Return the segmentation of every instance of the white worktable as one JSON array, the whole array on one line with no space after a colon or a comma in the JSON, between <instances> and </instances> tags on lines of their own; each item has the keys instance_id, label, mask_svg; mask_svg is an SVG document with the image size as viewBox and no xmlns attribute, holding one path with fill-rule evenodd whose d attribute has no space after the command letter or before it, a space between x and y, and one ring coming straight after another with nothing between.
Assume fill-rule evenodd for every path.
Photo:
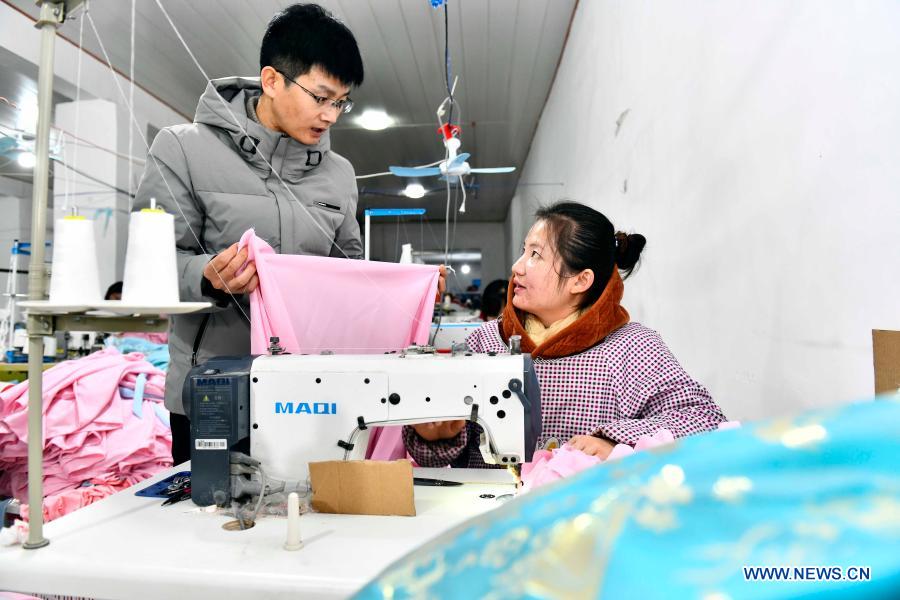
<instances>
[{"instance_id":1,"label":"white worktable","mask_svg":"<svg viewBox=\"0 0 900 600\"><path fill-rule=\"evenodd\" d=\"M207 598L214 600L258 598L335 598L349 596L398 558L464 520L503 505L503 500L479 498L484 493L500 496L515 491L510 475L504 470L415 469L416 476L472 482L457 487L415 487L416 517L304 514L300 520L304 548L291 553L282 549L286 531L286 518L263 517L248 531L227 531L222 528L228 517L201 512L189 500L161 508L162 499L134 496L134 492L159 479L190 467L187 463L48 524L44 531L51 545L34 551L15 547L0 548L0 590L114 599Z\"/></svg>"}]
</instances>

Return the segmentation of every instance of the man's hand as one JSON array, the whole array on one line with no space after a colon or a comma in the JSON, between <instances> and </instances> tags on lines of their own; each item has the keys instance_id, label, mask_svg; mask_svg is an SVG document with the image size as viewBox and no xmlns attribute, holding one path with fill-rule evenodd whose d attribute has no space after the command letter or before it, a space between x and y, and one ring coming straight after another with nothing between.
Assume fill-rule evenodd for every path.
<instances>
[{"instance_id":1,"label":"man's hand","mask_svg":"<svg viewBox=\"0 0 900 600\"><path fill-rule=\"evenodd\" d=\"M443 264L439 268L439 274L438 289L435 301L436 303L440 303L442 301L443 295L446 290L446 268Z\"/></svg>"},{"instance_id":2,"label":"man's hand","mask_svg":"<svg viewBox=\"0 0 900 600\"><path fill-rule=\"evenodd\" d=\"M238 244L236 243L218 254L210 260L204 268L203 275L215 289L221 290L233 294L239 294L250 293L256 289L259 282L254 262L247 262L248 252L246 248L238 251ZM239 270L244 267L243 271Z\"/></svg>"},{"instance_id":3,"label":"man's hand","mask_svg":"<svg viewBox=\"0 0 900 600\"><path fill-rule=\"evenodd\" d=\"M465 428L466 420L454 420L450 421L434 422L417 424L412 426L419 436L425 440L431 442L446 439L451 439L455 437Z\"/></svg>"},{"instance_id":4,"label":"man's hand","mask_svg":"<svg viewBox=\"0 0 900 600\"><path fill-rule=\"evenodd\" d=\"M604 461L609 455L614 447L614 444L607 440L589 435L576 435L568 443L568 445L589 455L596 456Z\"/></svg>"}]
</instances>

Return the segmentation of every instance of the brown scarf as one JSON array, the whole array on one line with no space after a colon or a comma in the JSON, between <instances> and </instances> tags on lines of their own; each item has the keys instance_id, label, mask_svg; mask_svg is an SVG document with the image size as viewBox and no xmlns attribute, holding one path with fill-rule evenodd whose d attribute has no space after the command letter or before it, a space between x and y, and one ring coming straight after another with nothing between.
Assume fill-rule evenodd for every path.
<instances>
[{"instance_id":1,"label":"brown scarf","mask_svg":"<svg viewBox=\"0 0 900 600\"><path fill-rule=\"evenodd\" d=\"M526 314L513 306L514 284L511 278L508 289L506 306L500 320L500 330L503 341L507 343L511 335L521 335L521 351L529 353L535 358L553 359L577 354L596 345L611 333L629 322L630 318L628 313L620 304L624 291L624 286L617 269L614 270L600 298L591 306L586 309L577 320L538 346L529 337L524 326Z\"/></svg>"}]
</instances>

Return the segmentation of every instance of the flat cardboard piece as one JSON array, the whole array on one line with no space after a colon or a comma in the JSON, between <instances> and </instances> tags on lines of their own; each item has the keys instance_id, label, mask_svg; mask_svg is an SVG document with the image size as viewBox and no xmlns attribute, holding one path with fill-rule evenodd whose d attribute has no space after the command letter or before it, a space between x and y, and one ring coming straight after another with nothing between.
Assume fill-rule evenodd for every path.
<instances>
[{"instance_id":1,"label":"flat cardboard piece","mask_svg":"<svg viewBox=\"0 0 900 600\"><path fill-rule=\"evenodd\" d=\"M324 513L382 515L415 516L412 464L407 460L385 461L330 461L309 463L310 481L313 492L312 506L314 510Z\"/></svg>"},{"instance_id":2,"label":"flat cardboard piece","mask_svg":"<svg viewBox=\"0 0 900 600\"><path fill-rule=\"evenodd\" d=\"M900 388L900 331L878 330L873 330L873 354L875 377L875 394L890 393L897 393Z\"/></svg>"}]
</instances>

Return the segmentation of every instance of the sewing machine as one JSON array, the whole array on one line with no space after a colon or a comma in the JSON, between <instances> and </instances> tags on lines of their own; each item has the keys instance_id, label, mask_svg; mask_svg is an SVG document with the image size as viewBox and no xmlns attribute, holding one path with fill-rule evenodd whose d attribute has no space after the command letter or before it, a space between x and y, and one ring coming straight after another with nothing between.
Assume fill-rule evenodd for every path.
<instances>
[{"instance_id":1,"label":"sewing machine","mask_svg":"<svg viewBox=\"0 0 900 600\"><path fill-rule=\"evenodd\" d=\"M479 321L477 322L442 322L440 325L436 324L432 324L430 338L432 346L439 351L450 351L455 345L464 344L467 337L479 329L484 323Z\"/></svg>"},{"instance_id":2,"label":"sewing machine","mask_svg":"<svg viewBox=\"0 0 900 600\"><path fill-rule=\"evenodd\" d=\"M514 466L530 460L541 430L540 393L529 354L492 355L463 352L442 355L415 347L401 353L368 355L294 355L278 354L241 358L218 358L193 368L184 385L191 421L192 498L197 505L225 504L236 498L257 493L259 488L247 484L247 469L258 461L267 478L304 483L308 476L308 462L365 458L370 427L462 419L475 421L485 430L479 446L487 463Z\"/></svg>"}]
</instances>

